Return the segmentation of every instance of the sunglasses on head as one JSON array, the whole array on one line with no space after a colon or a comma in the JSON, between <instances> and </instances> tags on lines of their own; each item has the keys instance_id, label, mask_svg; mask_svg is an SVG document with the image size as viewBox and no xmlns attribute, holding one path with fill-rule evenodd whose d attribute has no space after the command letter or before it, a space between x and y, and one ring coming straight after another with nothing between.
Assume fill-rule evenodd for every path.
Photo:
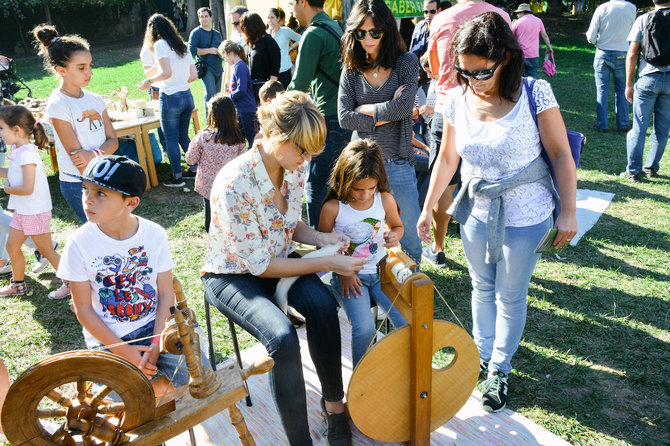
<instances>
[{"instance_id":1,"label":"sunglasses on head","mask_svg":"<svg viewBox=\"0 0 670 446\"><path fill-rule=\"evenodd\" d=\"M426 15L424 14L429 14L433 15L437 13L437 9L431 9L429 10L423 10L423 14Z\"/></svg>"},{"instance_id":2,"label":"sunglasses on head","mask_svg":"<svg viewBox=\"0 0 670 446\"><path fill-rule=\"evenodd\" d=\"M353 31L352 31L354 38L359 41L363 41L367 35L365 34L369 34L371 38L375 40L379 40L382 37L383 33L381 30L371 29L373 30L367 30L357 29Z\"/></svg>"},{"instance_id":3,"label":"sunglasses on head","mask_svg":"<svg viewBox=\"0 0 670 446\"><path fill-rule=\"evenodd\" d=\"M472 72L466 70L462 68L456 63L453 65L457 72L467 79L472 78L476 80L486 80L491 78L502 61L498 61L492 68L488 69L484 69L476 70Z\"/></svg>"}]
</instances>

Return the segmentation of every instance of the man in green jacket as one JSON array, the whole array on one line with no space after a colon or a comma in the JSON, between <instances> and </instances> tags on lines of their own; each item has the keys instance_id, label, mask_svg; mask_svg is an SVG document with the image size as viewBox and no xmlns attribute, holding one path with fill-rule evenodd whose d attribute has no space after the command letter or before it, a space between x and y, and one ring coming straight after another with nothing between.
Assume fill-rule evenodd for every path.
<instances>
[{"instance_id":1,"label":"man in green jacket","mask_svg":"<svg viewBox=\"0 0 670 446\"><path fill-rule=\"evenodd\" d=\"M292 82L288 85L288 90L310 91L317 106L326 119L327 133L324 151L310 162L308 179L305 190L309 226L317 229L321 206L327 192L328 181L333 167L342 150L351 139L351 132L340 127L337 115L337 102L341 65L340 61L341 53L340 42L336 35L341 37L343 31L339 24L323 11L324 0L293 0L292 7L294 16L305 29L301 40Z\"/></svg>"}]
</instances>

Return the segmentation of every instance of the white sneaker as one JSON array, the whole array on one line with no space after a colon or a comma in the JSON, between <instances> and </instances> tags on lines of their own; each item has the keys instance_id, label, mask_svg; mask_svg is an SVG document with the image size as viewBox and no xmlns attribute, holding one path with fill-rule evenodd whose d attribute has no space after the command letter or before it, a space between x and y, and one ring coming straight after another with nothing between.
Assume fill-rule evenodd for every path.
<instances>
[{"instance_id":1,"label":"white sneaker","mask_svg":"<svg viewBox=\"0 0 670 446\"><path fill-rule=\"evenodd\" d=\"M31 271L36 274L40 273L50 265L50 263L47 258L42 255L38 250L34 251L36 262ZM54 251L58 248L59 244L58 242L53 242Z\"/></svg>"},{"instance_id":2,"label":"white sneaker","mask_svg":"<svg viewBox=\"0 0 670 446\"><path fill-rule=\"evenodd\" d=\"M49 299L62 299L68 297L71 293L69 284L63 283L59 288L49 293L48 296Z\"/></svg>"},{"instance_id":3,"label":"white sneaker","mask_svg":"<svg viewBox=\"0 0 670 446\"><path fill-rule=\"evenodd\" d=\"M4 265L0 267L0 276L2 276L7 275L12 273L12 268L10 259L6 261L8 262Z\"/></svg>"}]
</instances>

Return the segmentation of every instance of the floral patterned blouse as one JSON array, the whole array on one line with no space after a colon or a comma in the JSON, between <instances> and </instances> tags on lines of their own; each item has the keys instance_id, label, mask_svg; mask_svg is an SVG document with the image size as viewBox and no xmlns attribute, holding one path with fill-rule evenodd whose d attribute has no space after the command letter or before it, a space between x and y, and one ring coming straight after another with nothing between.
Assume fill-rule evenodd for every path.
<instances>
[{"instance_id":1,"label":"floral patterned blouse","mask_svg":"<svg viewBox=\"0 0 670 446\"><path fill-rule=\"evenodd\" d=\"M197 174L195 180L195 191L207 199L209 199L213 182L219 171L224 165L239 155L245 152L245 142L234 145L220 144L214 141L216 134L215 130L205 129L197 134L194 139L190 142L188 150L185 155L186 161L189 165L198 164Z\"/></svg>"},{"instance_id":2,"label":"floral patterned blouse","mask_svg":"<svg viewBox=\"0 0 670 446\"><path fill-rule=\"evenodd\" d=\"M248 273L259 276L268 268L271 259L275 257L284 258L294 250L292 239L298 222L301 217L302 200L307 171L305 163L293 171L285 171L280 191L288 203L285 215L280 213L273 200L275 189L264 166L257 144L262 144L262 140L256 142L251 150L237 157L222 168L214 181L210 198L212 214L206 258L201 273L238 274Z\"/></svg>"}]
</instances>

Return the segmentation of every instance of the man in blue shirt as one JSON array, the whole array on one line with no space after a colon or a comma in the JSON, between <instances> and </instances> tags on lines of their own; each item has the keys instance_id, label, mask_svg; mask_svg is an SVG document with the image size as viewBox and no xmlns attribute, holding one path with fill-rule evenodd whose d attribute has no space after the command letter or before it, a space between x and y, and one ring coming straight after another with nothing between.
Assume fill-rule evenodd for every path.
<instances>
[{"instance_id":1,"label":"man in blue shirt","mask_svg":"<svg viewBox=\"0 0 670 446\"><path fill-rule=\"evenodd\" d=\"M222 75L223 71L221 59L217 51L218 47L223 40L221 34L216 30L212 28L212 14L210 8L203 7L198 10L198 17L200 26L194 29L190 34L188 44L189 50L192 55L196 57L196 62L206 61L207 71L205 76L201 78L204 89L204 101L206 105L209 99L221 91ZM205 113L207 113L206 106Z\"/></svg>"},{"instance_id":2,"label":"man in blue shirt","mask_svg":"<svg viewBox=\"0 0 670 446\"><path fill-rule=\"evenodd\" d=\"M651 13L670 10L670 1L654 0L655 10L641 16L636 19L628 37L630 43L626 59L626 99L633 104L633 126L627 135L627 155L628 161L626 170L621 173L621 177L635 182L640 180L643 174L650 178L655 177L659 169L659 164L669 137L670 129L670 65L656 66L646 61L644 57L639 57L638 78L634 84L636 62L643 43L644 31ZM642 164L647 129L650 123L653 114L653 125L646 162Z\"/></svg>"},{"instance_id":3,"label":"man in blue shirt","mask_svg":"<svg viewBox=\"0 0 670 446\"><path fill-rule=\"evenodd\" d=\"M427 48L429 33L429 26L434 16L441 11L439 0L424 0L423 7L424 19L416 25L413 33L409 51L417 55L419 58L423 55Z\"/></svg>"}]
</instances>

